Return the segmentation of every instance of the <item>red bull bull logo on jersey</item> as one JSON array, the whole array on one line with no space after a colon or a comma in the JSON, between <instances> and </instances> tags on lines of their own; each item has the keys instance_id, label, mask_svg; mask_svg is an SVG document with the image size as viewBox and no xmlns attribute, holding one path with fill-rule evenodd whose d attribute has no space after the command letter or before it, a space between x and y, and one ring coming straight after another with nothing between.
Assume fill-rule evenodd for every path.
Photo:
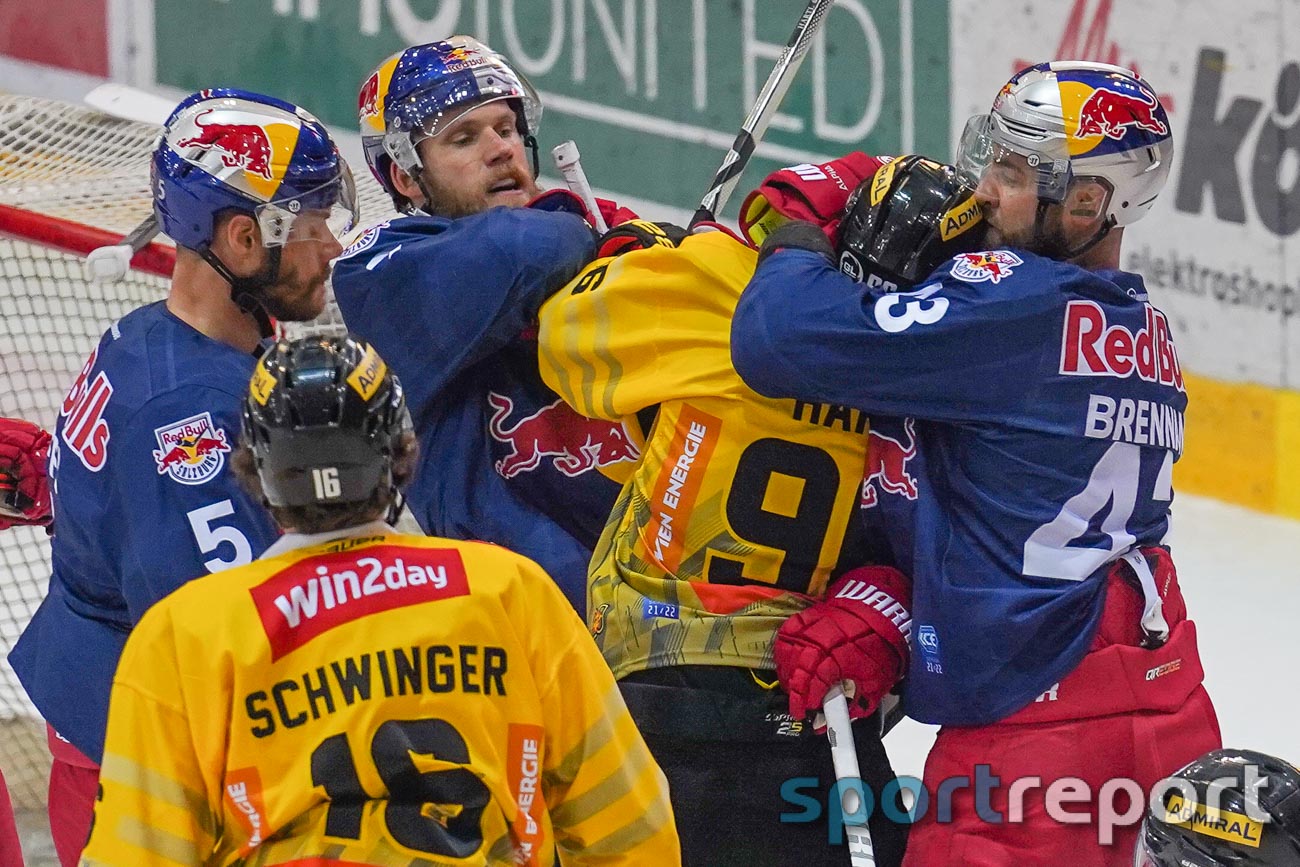
<instances>
[{"instance_id":1,"label":"red bull bull logo on jersey","mask_svg":"<svg viewBox=\"0 0 1300 867\"><path fill-rule=\"evenodd\" d=\"M514 406L511 399L490 391L487 398L494 411L489 421L489 432L496 441L511 446L511 453L495 463L496 470L503 478L510 479L522 472L530 472L538 468L544 458L551 458L555 469L567 476L574 477L593 469L640 458L639 450L623 423L588 418L580 415L558 399L512 425L506 426Z\"/></svg>"},{"instance_id":2,"label":"red bull bull logo on jersey","mask_svg":"<svg viewBox=\"0 0 1300 867\"><path fill-rule=\"evenodd\" d=\"M919 497L916 481L907 471L907 464L917 453L913 418L906 418L903 423L908 439L907 445L872 428L869 432L867 456L860 501L861 508L874 508L879 502L877 487L884 493L900 495L914 501Z\"/></svg>"},{"instance_id":3,"label":"red bull bull logo on jersey","mask_svg":"<svg viewBox=\"0 0 1300 867\"><path fill-rule=\"evenodd\" d=\"M153 451L159 475L165 474L181 484L192 485L203 484L216 476L224 466L225 455L231 451L225 432L214 425L209 413L205 412L154 430L159 449Z\"/></svg>"}]
</instances>

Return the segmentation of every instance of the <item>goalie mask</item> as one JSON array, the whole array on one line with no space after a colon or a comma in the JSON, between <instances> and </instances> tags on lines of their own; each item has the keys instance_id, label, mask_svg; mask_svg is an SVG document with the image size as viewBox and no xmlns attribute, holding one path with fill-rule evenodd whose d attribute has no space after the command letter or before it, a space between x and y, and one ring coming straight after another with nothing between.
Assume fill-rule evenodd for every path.
<instances>
[{"instance_id":1,"label":"goalie mask","mask_svg":"<svg viewBox=\"0 0 1300 867\"><path fill-rule=\"evenodd\" d=\"M1221 749L1209 753L1175 773L1171 779L1182 786L1168 789L1159 808L1149 811L1143 823L1133 861L1135 867L1280 867L1300 864L1300 770L1279 758L1247 750Z\"/></svg>"},{"instance_id":2,"label":"goalie mask","mask_svg":"<svg viewBox=\"0 0 1300 867\"><path fill-rule=\"evenodd\" d=\"M277 342L257 364L243 407L243 438L253 453L266 502L275 507L360 503L393 486L392 464L404 433L412 429L400 382L370 345L349 337L317 337Z\"/></svg>"},{"instance_id":3,"label":"goalie mask","mask_svg":"<svg viewBox=\"0 0 1300 867\"><path fill-rule=\"evenodd\" d=\"M975 197L975 187L952 167L910 154L885 163L852 193L838 227L837 252L840 270L857 281L895 291L917 284L954 255L983 248L987 226Z\"/></svg>"}]
</instances>

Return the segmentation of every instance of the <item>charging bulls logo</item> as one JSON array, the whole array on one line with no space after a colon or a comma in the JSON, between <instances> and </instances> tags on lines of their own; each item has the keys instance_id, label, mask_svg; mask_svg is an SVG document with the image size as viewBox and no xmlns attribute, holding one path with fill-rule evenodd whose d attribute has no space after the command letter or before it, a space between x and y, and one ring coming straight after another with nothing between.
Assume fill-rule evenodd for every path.
<instances>
[{"instance_id":1,"label":"charging bulls logo","mask_svg":"<svg viewBox=\"0 0 1300 867\"><path fill-rule=\"evenodd\" d=\"M520 473L534 471L546 457L552 458L554 468L566 476L574 477L595 468L640 459L639 449L622 423L588 418L579 414L559 399L507 428L506 421L513 409L513 401L505 396L489 392L486 398L495 411L489 421L489 432L494 439L511 447L513 452L495 463L497 473L509 480Z\"/></svg>"},{"instance_id":2,"label":"charging bulls logo","mask_svg":"<svg viewBox=\"0 0 1300 867\"><path fill-rule=\"evenodd\" d=\"M1097 88L1084 102L1080 109L1077 135L1081 137L1101 135L1116 141L1122 140L1130 127L1162 136L1168 134L1168 126L1156 113L1159 107L1155 97L1141 92L1131 94L1105 88Z\"/></svg>"},{"instance_id":3,"label":"charging bulls logo","mask_svg":"<svg viewBox=\"0 0 1300 867\"><path fill-rule=\"evenodd\" d=\"M1023 264L1023 260L1008 250L989 251L959 254L954 259L951 271L952 276L969 283L990 282L996 284L1012 274L1015 267Z\"/></svg>"},{"instance_id":4,"label":"charging bulls logo","mask_svg":"<svg viewBox=\"0 0 1300 867\"><path fill-rule=\"evenodd\" d=\"M207 109L195 116L193 122L199 130L199 135L178 140L176 147L197 147L203 150L214 150L219 153L223 165L233 168L237 167L269 181L273 180L272 159L272 144L267 132L262 126L256 124L204 123L202 118L213 113L214 109Z\"/></svg>"},{"instance_id":5,"label":"charging bulls logo","mask_svg":"<svg viewBox=\"0 0 1300 867\"><path fill-rule=\"evenodd\" d=\"M907 464L916 454L917 450L913 418L903 420L908 441L905 446L901 440L885 435L873 427L869 432L867 457L861 493L860 508L874 508L880 502L875 486L885 493L903 496L910 500L918 499L916 480L907 472Z\"/></svg>"},{"instance_id":6,"label":"charging bulls logo","mask_svg":"<svg viewBox=\"0 0 1300 867\"><path fill-rule=\"evenodd\" d=\"M159 475L165 474L181 484L192 485L203 484L216 476L223 468L226 454L231 451L225 432L214 425L209 413L205 412L154 430L160 449L153 451Z\"/></svg>"}]
</instances>

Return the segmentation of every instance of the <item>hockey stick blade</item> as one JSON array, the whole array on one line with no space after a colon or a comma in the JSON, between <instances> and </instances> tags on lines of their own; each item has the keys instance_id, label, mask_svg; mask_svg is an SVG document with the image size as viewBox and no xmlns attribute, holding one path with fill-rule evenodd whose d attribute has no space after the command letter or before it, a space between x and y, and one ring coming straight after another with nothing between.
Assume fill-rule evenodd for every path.
<instances>
[{"instance_id":1,"label":"hockey stick blade","mask_svg":"<svg viewBox=\"0 0 1300 867\"><path fill-rule=\"evenodd\" d=\"M841 686L837 685L829 690L823 701L822 709L826 719L827 731L837 783L842 784L849 782L862 785L859 765L849 716L847 700ZM847 789L840 788L841 815L845 817L845 831L852 867L873 867L876 863L872 841L867 826L852 823L848 817L857 815L861 807L858 791L851 787Z\"/></svg>"},{"instance_id":2,"label":"hockey stick blade","mask_svg":"<svg viewBox=\"0 0 1300 867\"><path fill-rule=\"evenodd\" d=\"M692 219L692 226L700 222L714 220L724 207L783 99L835 0L810 0L805 10L758 96Z\"/></svg>"}]
</instances>

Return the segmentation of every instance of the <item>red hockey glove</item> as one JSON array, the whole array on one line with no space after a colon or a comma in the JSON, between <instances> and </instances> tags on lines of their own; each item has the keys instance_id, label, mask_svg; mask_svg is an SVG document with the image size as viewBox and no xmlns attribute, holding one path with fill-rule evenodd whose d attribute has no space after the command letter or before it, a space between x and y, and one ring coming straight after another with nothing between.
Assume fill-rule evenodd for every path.
<instances>
[{"instance_id":1,"label":"red hockey glove","mask_svg":"<svg viewBox=\"0 0 1300 867\"><path fill-rule=\"evenodd\" d=\"M627 222L640 219L639 215L630 209L619 205L613 201L596 197L595 201L607 227L612 228Z\"/></svg>"},{"instance_id":2,"label":"red hockey glove","mask_svg":"<svg viewBox=\"0 0 1300 867\"><path fill-rule=\"evenodd\" d=\"M529 208L553 212L558 211L575 214L582 217L594 228L596 224L595 219L580 197L568 189L559 188L541 192L525 205ZM607 227L613 227L629 221L639 219L636 213L609 200L596 197L595 202Z\"/></svg>"},{"instance_id":3,"label":"red hockey glove","mask_svg":"<svg viewBox=\"0 0 1300 867\"><path fill-rule=\"evenodd\" d=\"M611 228L598 240L596 258L602 258L615 256L635 250L645 249L653 246L678 247L687 234L686 230L670 223L657 223L641 220L633 220Z\"/></svg>"},{"instance_id":4,"label":"red hockey glove","mask_svg":"<svg viewBox=\"0 0 1300 867\"><path fill-rule=\"evenodd\" d=\"M790 219L806 220L818 224L833 242L842 212L850 195L863 180L872 176L887 158L869 156L860 152L852 152L843 157L818 166L808 164L781 169L769 175L758 188L749 194L741 205L739 221L742 232L754 247L759 247L768 235L783 223Z\"/></svg>"},{"instance_id":5,"label":"red hockey glove","mask_svg":"<svg viewBox=\"0 0 1300 867\"><path fill-rule=\"evenodd\" d=\"M850 717L868 716L905 672L909 653L908 644L911 628L909 580L899 571L889 567L869 566L850 571L829 588L825 597L787 620L777 632L774 654L778 679L789 694L790 714L800 720L818 711L829 688L847 679L853 683L854 696L850 703Z\"/></svg>"},{"instance_id":6,"label":"red hockey glove","mask_svg":"<svg viewBox=\"0 0 1300 867\"><path fill-rule=\"evenodd\" d=\"M51 520L50 496L46 473L46 463L51 440L50 435L35 425L16 419L0 418L0 530L16 525L48 525Z\"/></svg>"}]
</instances>

